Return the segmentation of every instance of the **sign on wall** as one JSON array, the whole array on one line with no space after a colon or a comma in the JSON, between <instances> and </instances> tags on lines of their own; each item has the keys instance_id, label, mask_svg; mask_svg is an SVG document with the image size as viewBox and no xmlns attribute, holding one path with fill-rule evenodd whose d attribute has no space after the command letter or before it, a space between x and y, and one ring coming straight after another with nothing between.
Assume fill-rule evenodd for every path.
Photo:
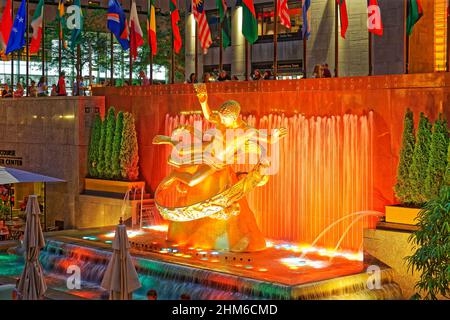
<instances>
[{"instance_id":1,"label":"sign on wall","mask_svg":"<svg viewBox=\"0 0 450 320\"><path fill-rule=\"evenodd\" d=\"M14 150L0 150L0 166L22 166L22 164L23 158L21 157L16 156L16 151Z\"/></svg>"}]
</instances>

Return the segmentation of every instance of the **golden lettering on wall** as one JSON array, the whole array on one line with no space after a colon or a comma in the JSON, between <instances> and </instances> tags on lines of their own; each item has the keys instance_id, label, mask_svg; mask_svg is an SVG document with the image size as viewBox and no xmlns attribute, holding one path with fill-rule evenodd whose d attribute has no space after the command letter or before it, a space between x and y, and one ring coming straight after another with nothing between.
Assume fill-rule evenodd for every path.
<instances>
[{"instance_id":1,"label":"golden lettering on wall","mask_svg":"<svg viewBox=\"0 0 450 320\"><path fill-rule=\"evenodd\" d=\"M0 166L22 166L23 159L20 157L16 156L16 151L14 150L0 150Z\"/></svg>"}]
</instances>

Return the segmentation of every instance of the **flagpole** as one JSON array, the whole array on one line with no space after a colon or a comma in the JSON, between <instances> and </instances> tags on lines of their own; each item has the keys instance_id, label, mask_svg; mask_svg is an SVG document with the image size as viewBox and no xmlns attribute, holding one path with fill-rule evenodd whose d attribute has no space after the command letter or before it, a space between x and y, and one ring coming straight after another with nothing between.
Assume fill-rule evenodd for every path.
<instances>
[{"instance_id":1,"label":"flagpole","mask_svg":"<svg viewBox=\"0 0 450 320\"><path fill-rule=\"evenodd\" d=\"M45 76L45 31L46 27L45 22L45 1L44 4L42 11L42 40L41 45L42 63L42 76ZM48 80L47 81L48 83Z\"/></svg>"},{"instance_id":2,"label":"flagpole","mask_svg":"<svg viewBox=\"0 0 450 320\"><path fill-rule=\"evenodd\" d=\"M339 66L339 56L338 52L339 48L338 27L339 29L338 16L338 4L336 0L335 3L335 77L338 77L338 73L339 69L338 64Z\"/></svg>"},{"instance_id":3,"label":"flagpole","mask_svg":"<svg viewBox=\"0 0 450 320\"><path fill-rule=\"evenodd\" d=\"M14 52L11 52L11 90L15 89L14 88ZM14 21L14 1L11 1L11 11L12 21Z\"/></svg>"},{"instance_id":4,"label":"flagpole","mask_svg":"<svg viewBox=\"0 0 450 320\"><path fill-rule=\"evenodd\" d=\"M220 45L219 43L219 71L222 71L223 67L223 41L222 30L222 26L223 20L222 22L219 14L219 22L218 26L219 38ZM225 14L224 15L225 17Z\"/></svg>"},{"instance_id":5,"label":"flagpole","mask_svg":"<svg viewBox=\"0 0 450 320\"><path fill-rule=\"evenodd\" d=\"M303 34L303 62L304 78L307 78L307 43L306 34Z\"/></svg>"},{"instance_id":6,"label":"flagpole","mask_svg":"<svg viewBox=\"0 0 450 320\"><path fill-rule=\"evenodd\" d=\"M80 82L79 78L80 78L82 73L81 70L81 48L80 44L77 44L77 76L76 80L77 90L77 95L80 96Z\"/></svg>"},{"instance_id":7,"label":"flagpole","mask_svg":"<svg viewBox=\"0 0 450 320\"><path fill-rule=\"evenodd\" d=\"M58 22L59 28L59 34L58 51L58 70L60 76L62 69L62 39L61 35L62 29L61 19L59 19L59 24Z\"/></svg>"},{"instance_id":8,"label":"flagpole","mask_svg":"<svg viewBox=\"0 0 450 320\"><path fill-rule=\"evenodd\" d=\"M368 48L369 54L368 58L369 68L369 76L373 75L373 52L372 54L373 46L373 36L371 32L368 32Z\"/></svg>"},{"instance_id":9,"label":"flagpole","mask_svg":"<svg viewBox=\"0 0 450 320\"><path fill-rule=\"evenodd\" d=\"M194 71L196 79L198 79L198 32L197 23L194 18L195 32L195 41L194 56L195 54L194 63Z\"/></svg>"},{"instance_id":10,"label":"flagpole","mask_svg":"<svg viewBox=\"0 0 450 320\"><path fill-rule=\"evenodd\" d=\"M171 76L170 83L173 84L174 84L175 70L175 60L174 43L174 37L173 32L172 30L171 53Z\"/></svg>"},{"instance_id":11,"label":"flagpole","mask_svg":"<svg viewBox=\"0 0 450 320\"><path fill-rule=\"evenodd\" d=\"M249 70L248 66L249 60L249 47L248 42L249 41L245 40L245 81L249 81Z\"/></svg>"},{"instance_id":12,"label":"flagpole","mask_svg":"<svg viewBox=\"0 0 450 320\"><path fill-rule=\"evenodd\" d=\"M110 85L113 86L114 84L114 79L113 75L114 71L114 43L113 34L111 31L110 36L110 53L111 59L110 72Z\"/></svg>"},{"instance_id":13,"label":"flagpole","mask_svg":"<svg viewBox=\"0 0 450 320\"><path fill-rule=\"evenodd\" d=\"M273 68L274 78L277 79L278 64L277 60L277 56L278 52L277 53L278 33L278 0L274 0L274 25L273 48L274 53L273 60Z\"/></svg>"},{"instance_id":14,"label":"flagpole","mask_svg":"<svg viewBox=\"0 0 450 320\"><path fill-rule=\"evenodd\" d=\"M29 24L28 26L29 20L29 0L26 0L26 96L29 96Z\"/></svg>"},{"instance_id":15,"label":"flagpole","mask_svg":"<svg viewBox=\"0 0 450 320\"><path fill-rule=\"evenodd\" d=\"M133 83L132 81L133 63L133 59L131 49L131 38L130 36L130 41L129 58L129 84L131 87ZM132 1L130 1L130 14L131 16L132 2ZM137 52L137 48L136 46L136 50ZM131 17L130 18L131 20ZM131 33L131 30L130 31Z\"/></svg>"},{"instance_id":16,"label":"flagpole","mask_svg":"<svg viewBox=\"0 0 450 320\"><path fill-rule=\"evenodd\" d=\"M407 13L408 15L407 8L408 7L407 2L409 0L405 0L404 3L404 29L405 49L405 73L408 74L409 72L409 37L407 33L406 27L407 21Z\"/></svg>"}]
</instances>

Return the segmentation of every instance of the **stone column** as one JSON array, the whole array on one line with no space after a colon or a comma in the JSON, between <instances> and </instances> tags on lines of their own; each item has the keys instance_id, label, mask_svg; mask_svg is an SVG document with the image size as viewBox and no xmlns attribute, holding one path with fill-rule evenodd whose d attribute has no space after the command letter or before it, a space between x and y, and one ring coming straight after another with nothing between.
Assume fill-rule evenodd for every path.
<instances>
[{"instance_id":1,"label":"stone column","mask_svg":"<svg viewBox=\"0 0 450 320\"><path fill-rule=\"evenodd\" d=\"M188 80L191 73L195 73L195 42L196 22L193 14L188 14L185 24L185 80ZM202 49L199 42L197 49L198 59L198 79L201 79L203 72L203 60Z\"/></svg>"},{"instance_id":2,"label":"stone column","mask_svg":"<svg viewBox=\"0 0 450 320\"><path fill-rule=\"evenodd\" d=\"M232 19L231 42L232 46L231 75L236 75L239 79L243 80L245 76L245 39L242 33L242 25L243 11L242 7L234 7L232 10Z\"/></svg>"}]
</instances>

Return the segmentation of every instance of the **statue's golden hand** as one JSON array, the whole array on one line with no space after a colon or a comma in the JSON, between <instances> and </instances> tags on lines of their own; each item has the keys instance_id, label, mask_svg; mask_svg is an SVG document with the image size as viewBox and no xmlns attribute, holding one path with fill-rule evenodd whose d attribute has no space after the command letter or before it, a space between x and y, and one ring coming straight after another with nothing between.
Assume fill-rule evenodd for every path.
<instances>
[{"instance_id":1,"label":"statue's golden hand","mask_svg":"<svg viewBox=\"0 0 450 320\"><path fill-rule=\"evenodd\" d=\"M153 138L152 143L155 144L172 144L170 137L162 135L157 135Z\"/></svg>"},{"instance_id":2,"label":"statue's golden hand","mask_svg":"<svg viewBox=\"0 0 450 320\"><path fill-rule=\"evenodd\" d=\"M205 103L207 100L207 89L205 84L203 83L197 83L199 84L194 84L194 89L198 98L200 103Z\"/></svg>"}]
</instances>

